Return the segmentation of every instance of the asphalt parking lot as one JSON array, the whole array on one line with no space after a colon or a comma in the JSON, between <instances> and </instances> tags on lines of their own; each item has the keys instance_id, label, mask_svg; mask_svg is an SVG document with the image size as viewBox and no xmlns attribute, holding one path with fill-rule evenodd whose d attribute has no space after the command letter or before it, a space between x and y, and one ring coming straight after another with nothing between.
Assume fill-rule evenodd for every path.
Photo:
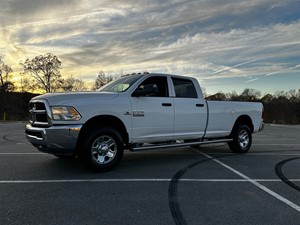
<instances>
[{"instance_id":1,"label":"asphalt parking lot","mask_svg":"<svg viewBox=\"0 0 300 225\"><path fill-rule=\"evenodd\" d=\"M23 129L25 124L21 122L0 123L0 224L81 224L156 224L160 225L169 224L265 224L300 224L300 126L273 126L267 125L264 131L254 135L252 148L248 154L232 154L226 145L222 144L195 148L185 148L150 151L132 153L126 152L120 165L112 171L103 173L92 173L87 170L76 160L62 160L51 155L40 153L26 141Z\"/></svg>"}]
</instances>

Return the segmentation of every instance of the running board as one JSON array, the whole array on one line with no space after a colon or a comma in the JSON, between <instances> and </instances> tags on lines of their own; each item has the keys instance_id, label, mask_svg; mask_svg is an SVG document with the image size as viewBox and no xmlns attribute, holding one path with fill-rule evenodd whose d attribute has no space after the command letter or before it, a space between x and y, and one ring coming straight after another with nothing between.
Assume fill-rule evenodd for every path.
<instances>
[{"instance_id":1,"label":"running board","mask_svg":"<svg viewBox=\"0 0 300 225\"><path fill-rule=\"evenodd\" d=\"M151 144L143 146L134 147L130 147L129 150L134 152L135 151L152 150L162 149L167 148L173 148L191 146L198 146L208 144L226 143L227 142L233 141L233 139L222 139L218 140L207 141L191 142L184 142L167 144L159 145Z\"/></svg>"}]
</instances>

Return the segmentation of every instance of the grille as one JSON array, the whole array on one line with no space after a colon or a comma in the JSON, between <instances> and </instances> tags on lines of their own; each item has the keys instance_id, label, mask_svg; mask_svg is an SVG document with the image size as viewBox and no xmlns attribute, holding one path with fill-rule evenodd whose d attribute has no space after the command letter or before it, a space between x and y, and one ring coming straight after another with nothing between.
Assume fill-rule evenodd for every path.
<instances>
[{"instance_id":1,"label":"grille","mask_svg":"<svg viewBox=\"0 0 300 225\"><path fill-rule=\"evenodd\" d=\"M29 104L29 111L30 123L34 126L49 126L50 124L50 119L48 115L46 103L41 101L31 101Z\"/></svg>"}]
</instances>

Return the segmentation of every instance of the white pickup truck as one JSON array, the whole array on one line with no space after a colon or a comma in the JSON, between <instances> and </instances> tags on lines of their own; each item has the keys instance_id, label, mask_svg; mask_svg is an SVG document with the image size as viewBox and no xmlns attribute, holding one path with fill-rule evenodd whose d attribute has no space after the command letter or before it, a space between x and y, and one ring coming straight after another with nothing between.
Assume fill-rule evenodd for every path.
<instances>
[{"instance_id":1,"label":"white pickup truck","mask_svg":"<svg viewBox=\"0 0 300 225\"><path fill-rule=\"evenodd\" d=\"M229 148L235 153L245 153L250 149L252 141L252 133L257 132L263 129L263 107L262 103L216 101L205 101L200 86L195 78L165 74L133 74L124 76L104 86L95 92L69 93L52 93L39 96L32 99L29 104L30 120L25 129L27 139L41 151L63 158L77 155L94 171L106 171L116 166L122 158L124 149L135 151L164 148L172 148L182 146L188 146L222 142L228 142Z\"/></svg>"}]
</instances>

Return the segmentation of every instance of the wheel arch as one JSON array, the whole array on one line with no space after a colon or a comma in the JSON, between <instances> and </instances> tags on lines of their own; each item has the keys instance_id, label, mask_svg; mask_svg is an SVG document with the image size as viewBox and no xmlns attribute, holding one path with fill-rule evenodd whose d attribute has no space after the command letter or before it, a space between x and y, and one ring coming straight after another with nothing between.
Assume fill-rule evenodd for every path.
<instances>
[{"instance_id":1,"label":"wheel arch","mask_svg":"<svg viewBox=\"0 0 300 225\"><path fill-rule=\"evenodd\" d=\"M116 129L116 131L118 131L122 137L124 143L128 143L129 138L128 133L124 124L122 120L115 116L109 115L100 115L89 119L83 126L80 131L77 143L77 147L79 147L85 137L85 135L89 132L87 131L96 127L108 127Z\"/></svg>"},{"instance_id":2,"label":"wheel arch","mask_svg":"<svg viewBox=\"0 0 300 225\"><path fill-rule=\"evenodd\" d=\"M249 128L252 134L254 130L254 126L251 118L249 115L242 115L238 117L235 122L231 132L230 136L232 136L232 134L237 127L241 125L247 125Z\"/></svg>"}]
</instances>

